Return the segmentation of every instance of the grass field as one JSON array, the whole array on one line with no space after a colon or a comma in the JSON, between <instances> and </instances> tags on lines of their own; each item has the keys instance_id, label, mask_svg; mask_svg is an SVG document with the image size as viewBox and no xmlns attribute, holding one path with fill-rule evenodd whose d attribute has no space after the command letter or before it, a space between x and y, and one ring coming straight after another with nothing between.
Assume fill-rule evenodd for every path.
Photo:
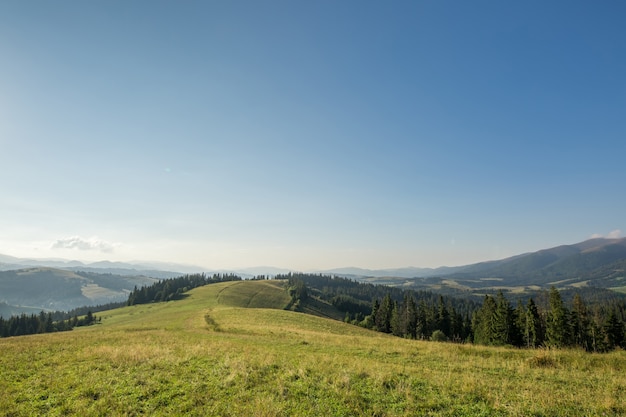
<instances>
[{"instance_id":1,"label":"grass field","mask_svg":"<svg viewBox=\"0 0 626 417\"><path fill-rule=\"evenodd\" d=\"M402 415L461 416L626 416L626 352L620 351L599 355L575 351L535 351L404 340L324 318L266 307L284 308L291 300L277 282L269 281L219 283L195 289L183 300L157 304L139 305L101 313L102 324L63 333L0 339L0 416L64 415L101 416L130 415L263 416L370 416Z\"/></svg>"}]
</instances>

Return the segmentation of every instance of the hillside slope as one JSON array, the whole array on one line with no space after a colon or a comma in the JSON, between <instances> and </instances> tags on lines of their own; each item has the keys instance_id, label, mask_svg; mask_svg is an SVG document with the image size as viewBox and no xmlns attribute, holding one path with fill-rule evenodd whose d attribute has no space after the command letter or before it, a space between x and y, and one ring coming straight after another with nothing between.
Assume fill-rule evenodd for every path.
<instances>
[{"instance_id":1,"label":"hillside slope","mask_svg":"<svg viewBox=\"0 0 626 417\"><path fill-rule=\"evenodd\" d=\"M0 301L7 305L6 310L15 313L48 310L69 310L79 307L126 300L130 291L135 287L153 283L157 279L144 276L122 276L80 271L73 271L42 267L15 270L0 271Z\"/></svg>"},{"instance_id":2,"label":"hillside slope","mask_svg":"<svg viewBox=\"0 0 626 417\"><path fill-rule=\"evenodd\" d=\"M572 245L564 245L531 253L516 256L498 261L487 262L464 267L462 271L450 276L459 278L472 278L495 277L501 278L509 284L528 285L546 285L560 279L584 279L598 269L626 259L626 239L592 239Z\"/></svg>"},{"instance_id":3,"label":"hillside slope","mask_svg":"<svg viewBox=\"0 0 626 417\"><path fill-rule=\"evenodd\" d=\"M485 262L456 268L455 272L434 277L391 281L395 284L402 283L443 293L464 295L489 293L500 289L518 293L531 293L541 289L548 289L553 285L562 290L595 292L610 299L612 291L626 293L626 239L591 239L572 245L564 245L495 261Z\"/></svg>"},{"instance_id":4,"label":"hillside slope","mask_svg":"<svg viewBox=\"0 0 626 417\"><path fill-rule=\"evenodd\" d=\"M7 415L148 415L293 416L304 415L369 416L580 415L618 415L626 413L625 353L620 351L600 356L574 351L530 351L413 341L377 333L337 321L295 312L260 307L281 307L287 299L279 282L245 281L214 284L194 289L182 300L127 307L102 313L102 324L69 332L0 339L0 370L0 410Z\"/></svg>"}]
</instances>

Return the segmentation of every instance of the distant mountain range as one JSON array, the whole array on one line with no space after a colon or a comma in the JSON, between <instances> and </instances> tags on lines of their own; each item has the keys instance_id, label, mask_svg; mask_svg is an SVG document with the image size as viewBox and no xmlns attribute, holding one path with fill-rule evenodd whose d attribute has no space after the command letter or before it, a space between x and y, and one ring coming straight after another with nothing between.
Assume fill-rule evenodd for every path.
<instances>
[{"instance_id":1,"label":"distant mountain range","mask_svg":"<svg viewBox=\"0 0 626 417\"><path fill-rule=\"evenodd\" d=\"M543 281L543 277L567 276L588 274L598 268L603 268L610 264L626 260L626 238L616 239L597 238L570 245L563 245L507 258L454 267L425 268L413 267L374 270L355 267L348 267L314 271L312 272L361 277L384 277L417 278L452 276L474 278L489 276L515 280L519 278ZM141 273L150 276L163 278L187 273L210 272L229 272L238 273L245 277L260 275L272 276L287 273L295 270L268 266L222 270L208 270L199 266L149 261L125 262L102 261L90 263L85 263L75 260L18 258L0 254L0 270L10 270L31 267L46 267L70 270L90 270L113 273L123 275Z\"/></svg>"},{"instance_id":2,"label":"distant mountain range","mask_svg":"<svg viewBox=\"0 0 626 417\"><path fill-rule=\"evenodd\" d=\"M422 268L416 267L393 268L387 269L366 269L354 267L345 267L343 268L339 268L316 271L317 272L325 274L332 274L347 277L368 277L381 278L388 277L407 278L439 276L451 273L457 270L457 267Z\"/></svg>"},{"instance_id":3,"label":"distant mountain range","mask_svg":"<svg viewBox=\"0 0 626 417\"><path fill-rule=\"evenodd\" d=\"M340 276L379 284L400 285L433 290L437 292L452 294L479 295L500 289L518 294L534 291L554 285L560 288L574 288L578 291L593 288L600 288L626 293L626 238L620 239L592 239L572 245L565 245L497 260L456 267L424 268L411 267L394 269L374 270L358 268L340 268L313 272ZM202 272L202 268L187 265L153 262L124 263L107 261L88 263L58 259L25 259L0 255L0 316L34 310L66 310L78 307L115 301L123 301L132 288L150 283L156 280L174 277L189 273ZM208 273L235 273L245 278L261 275L270 276L288 273L289 269L270 267L259 267L234 270L204 271Z\"/></svg>"},{"instance_id":4,"label":"distant mountain range","mask_svg":"<svg viewBox=\"0 0 626 417\"><path fill-rule=\"evenodd\" d=\"M469 295L480 296L500 290L507 292L512 296L522 298L527 294L554 286L571 294L578 292L592 298L602 292L608 292L626 294L626 238L622 239L593 239L570 245L565 245L497 260L450 268L438 268L428 272L422 277L416 276L412 278L387 276L364 278L372 283L409 286L451 295Z\"/></svg>"},{"instance_id":5,"label":"distant mountain range","mask_svg":"<svg viewBox=\"0 0 626 417\"><path fill-rule=\"evenodd\" d=\"M463 279L498 278L511 282L522 281L527 284L545 284L546 280L563 279L577 279L583 277L596 278L612 267L620 269L626 259L626 238L616 239L597 238L570 245L564 245L498 260L487 261L463 266L431 268L410 267L378 270L349 267L312 271L308 272L330 274L360 278L412 278L453 277ZM18 258L0 254L0 271L37 267L44 267L75 271L87 271L120 275L144 275L156 278L167 278L189 273L236 273L245 278L261 275L271 276L288 273L295 270L268 266L232 269L208 270L198 266L150 261L124 262L105 261L86 263L74 260Z\"/></svg>"},{"instance_id":6,"label":"distant mountain range","mask_svg":"<svg viewBox=\"0 0 626 417\"><path fill-rule=\"evenodd\" d=\"M416 268L412 267L395 269L373 270L354 268L343 268L328 270L323 272L347 276L353 276L377 278L446 278L469 279L494 278L500 279L509 283L518 283L528 285L544 285L548 283L563 280L595 279L604 277L609 270L623 270L626 262L626 238L618 239L597 238L570 245L563 245L556 247L518 255L503 259L455 267L425 268Z\"/></svg>"},{"instance_id":7,"label":"distant mountain range","mask_svg":"<svg viewBox=\"0 0 626 417\"><path fill-rule=\"evenodd\" d=\"M457 268L449 273L441 274L461 279L498 278L509 284L532 285L545 285L555 283L580 282L584 280L596 280L614 277L614 271L623 274L626 264L626 238L620 239L592 239L572 245L564 245L531 253L524 254L496 261L484 262Z\"/></svg>"},{"instance_id":8,"label":"distant mountain range","mask_svg":"<svg viewBox=\"0 0 626 417\"><path fill-rule=\"evenodd\" d=\"M14 270L24 268L43 267L77 271L88 271L121 275L135 275L139 274L157 278L169 278L188 273L196 273L201 272L205 269L196 266L172 263L158 262L153 261L147 262L138 261L136 262L121 262L101 261L90 263L86 263L74 260L56 259L45 259L19 258L0 254L0 271Z\"/></svg>"}]
</instances>

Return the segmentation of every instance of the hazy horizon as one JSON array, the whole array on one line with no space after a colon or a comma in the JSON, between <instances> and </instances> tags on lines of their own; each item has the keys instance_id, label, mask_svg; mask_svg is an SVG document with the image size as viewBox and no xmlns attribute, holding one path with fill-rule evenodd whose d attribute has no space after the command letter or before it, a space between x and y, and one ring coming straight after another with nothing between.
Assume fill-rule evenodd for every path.
<instances>
[{"instance_id":1,"label":"hazy horizon","mask_svg":"<svg viewBox=\"0 0 626 417\"><path fill-rule=\"evenodd\" d=\"M389 4L366 1L291 3L238 1L219 3L34 1L0 3L0 160L4 175L0 176L0 253L18 257L75 259L86 262L146 259L221 269L265 265L309 271L351 266L370 269L454 266L502 258L600 236L620 237L625 229L626 139L626 4L569 1L509 3L400 1Z\"/></svg>"},{"instance_id":2,"label":"hazy horizon","mask_svg":"<svg viewBox=\"0 0 626 417\"><path fill-rule=\"evenodd\" d=\"M416 265L409 265L373 268L367 268L356 265L344 265L332 267L306 269L292 268L287 265L270 265L262 264L247 266L235 266L216 268L205 265L191 264L145 259L135 259L123 261L104 258L97 260L85 260L81 261L77 259L53 257L47 258L15 257L11 255L0 253L0 263L3 262L3 256L13 257L22 261L29 260L47 262L58 262L68 264L77 263L81 263L87 266L101 263L122 264L130 264L136 266L143 266L149 268L157 266L161 269L167 268L168 265L172 267L178 266L182 267L195 268L199 270L209 271L244 271L249 270L260 271L263 269L271 270L272 269L296 272L318 272L338 270L361 269L374 271L379 270L422 269L433 269L466 266L476 263L494 261L508 258L512 256L521 255L552 248L540 248L527 252L519 253L501 258L487 259L480 260L468 264L448 265L441 265L428 267ZM617 230L607 236L593 235L586 240L598 239L611 240L622 240L621 231ZM563 244L565 245L578 243L582 242ZM266 272L253 272L261 274Z\"/></svg>"}]
</instances>

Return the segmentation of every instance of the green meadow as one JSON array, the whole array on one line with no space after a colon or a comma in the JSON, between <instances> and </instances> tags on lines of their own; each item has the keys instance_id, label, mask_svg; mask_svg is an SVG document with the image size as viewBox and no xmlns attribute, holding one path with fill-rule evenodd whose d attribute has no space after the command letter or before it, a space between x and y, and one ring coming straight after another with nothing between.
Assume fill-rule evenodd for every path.
<instances>
[{"instance_id":1,"label":"green meadow","mask_svg":"<svg viewBox=\"0 0 626 417\"><path fill-rule=\"evenodd\" d=\"M65 332L0 339L0 415L9 416L135 416L140 415L247 416L626 416L626 353L620 350L606 354L591 354L576 350L525 350L405 340L323 317L283 310L291 300L279 281L232 281L196 288L177 301L140 305L99 313L102 323Z\"/></svg>"}]
</instances>

